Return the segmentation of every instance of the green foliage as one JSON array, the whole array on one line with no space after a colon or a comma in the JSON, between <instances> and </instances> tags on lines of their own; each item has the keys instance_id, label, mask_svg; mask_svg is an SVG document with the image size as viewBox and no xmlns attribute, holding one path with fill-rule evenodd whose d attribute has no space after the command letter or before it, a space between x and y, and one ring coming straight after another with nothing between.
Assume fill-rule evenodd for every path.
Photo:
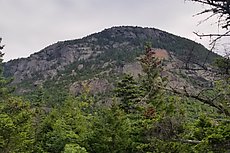
<instances>
[{"instance_id":1,"label":"green foliage","mask_svg":"<svg viewBox=\"0 0 230 153\"><path fill-rule=\"evenodd\" d=\"M84 96L79 98L82 100L73 98L70 97L66 99L64 106L58 109L53 109L50 113L43 121L40 126L38 130L36 143L37 145L37 150L42 150L46 152L57 152L67 151L72 148L72 149L76 149L75 147L79 148L76 146L74 147L68 146L68 144L82 145L86 145L85 140L90 133L92 115L88 114L91 108L91 100L85 101ZM80 150L74 150L77 151L82 151Z\"/></svg>"},{"instance_id":2,"label":"green foliage","mask_svg":"<svg viewBox=\"0 0 230 153\"><path fill-rule=\"evenodd\" d=\"M30 106L28 102L25 102L18 98L11 97L7 99L0 103L0 115L1 119L0 124L0 140L1 144L0 145L0 152L5 152L3 153L12 152L28 152L28 153L33 149L34 141L34 137L32 119L32 113L30 109Z\"/></svg>"},{"instance_id":3,"label":"green foliage","mask_svg":"<svg viewBox=\"0 0 230 153\"><path fill-rule=\"evenodd\" d=\"M3 65L2 60L3 62L3 57L4 53L1 52L1 51L4 47L4 45L2 46L0 45L0 99L1 97L0 101L7 96L9 96L7 95L13 91L13 89L9 87L7 87L11 81L11 79L7 79L3 77ZM1 39L0 37L0 44L1 44L2 37Z\"/></svg>"},{"instance_id":4,"label":"green foliage","mask_svg":"<svg viewBox=\"0 0 230 153\"><path fill-rule=\"evenodd\" d=\"M126 151L127 152L131 152L132 150L132 142L131 131L132 129L131 124L129 118L127 118L126 114L115 105L114 105L110 108L103 108L98 111L96 120L94 123L93 128L93 132L89 139L90 149L89 147L89 152L96 152L100 153L105 152L103 153L112 152L110 153L118 152L122 152Z\"/></svg>"},{"instance_id":5,"label":"green foliage","mask_svg":"<svg viewBox=\"0 0 230 153\"><path fill-rule=\"evenodd\" d=\"M2 72L2 57L3 55L1 51L0 52L0 152L9 153L13 152L24 153L31 152L33 149L34 142L32 120L32 111L30 110L30 106L28 102L23 101L21 98L15 97L11 95L12 89L8 87L8 83L9 84L11 80L8 80L3 77ZM0 50L1 49L4 47L0 46ZM0 42L1 44L1 40L0 38Z\"/></svg>"},{"instance_id":6,"label":"green foliage","mask_svg":"<svg viewBox=\"0 0 230 153\"><path fill-rule=\"evenodd\" d=\"M229 121L215 119L209 118L203 115L201 117L191 125L188 127L190 132L189 131L189 135L186 136L199 141L201 142L193 146L193 149L199 152L228 152L230 148L229 149L230 137L230 126Z\"/></svg>"},{"instance_id":7,"label":"green foliage","mask_svg":"<svg viewBox=\"0 0 230 153\"><path fill-rule=\"evenodd\" d=\"M228 116L229 118L230 116L230 86L229 81L230 83L230 78L227 78L223 80L216 81L214 87L213 92L215 96L215 100L214 103L218 108L219 106L219 111L224 114Z\"/></svg>"},{"instance_id":8,"label":"green foliage","mask_svg":"<svg viewBox=\"0 0 230 153\"><path fill-rule=\"evenodd\" d=\"M161 66L162 61L160 59L156 58L150 54L149 54L148 50L151 50L150 46L147 46L146 49L146 54L139 58L139 60L141 63L143 71L143 72L147 75L143 76L143 85L141 85L145 88L144 90L148 92L146 96L149 100L156 98L156 96L161 95L162 88L166 85L164 83L166 80L166 78L163 78L160 74L160 73L162 70L162 64Z\"/></svg>"},{"instance_id":9,"label":"green foliage","mask_svg":"<svg viewBox=\"0 0 230 153\"><path fill-rule=\"evenodd\" d=\"M230 58L229 57L227 58L217 58L214 62L214 64L218 67L219 71L223 74L230 75Z\"/></svg>"},{"instance_id":10,"label":"green foliage","mask_svg":"<svg viewBox=\"0 0 230 153\"><path fill-rule=\"evenodd\" d=\"M80 146L77 144L66 144L65 148L63 153L87 153L86 149L85 148Z\"/></svg>"},{"instance_id":11,"label":"green foliage","mask_svg":"<svg viewBox=\"0 0 230 153\"><path fill-rule=\"evenodd\" d=\"M143 97L143 91L141 86L134 80L133 76L127 75L125 75L123 79L119 82L117 84L117 88L116 86L115 92L117 97L121 98L120 107L121 108L126 112L128 113L131 112L135 112L135 110L139 108L138 104L141 100Z\"/></svg>"}]
</instances>

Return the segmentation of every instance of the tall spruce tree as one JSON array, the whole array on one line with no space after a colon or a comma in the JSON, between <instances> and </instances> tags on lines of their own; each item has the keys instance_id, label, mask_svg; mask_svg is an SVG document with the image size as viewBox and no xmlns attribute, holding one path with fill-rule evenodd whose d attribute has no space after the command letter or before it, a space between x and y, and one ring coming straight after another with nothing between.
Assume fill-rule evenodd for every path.
<instances>
[{"instance_id":1,"label":"tall spruce tree","mask_svg":"<svg viewBox=\"0 0 230 153\"><path fill-rule=\"evenodd\" d=\"M115 89L116 95L116 96L120 98L120 108L121 108L127 113L135 112L138 107L138 102L140 102L142 97L143 97L143 92L142 88L139 83L135 80L134 80L133 76L126 74L124 77L121 81L117 83L117 88Z\"/></svg>"}]
</instances>

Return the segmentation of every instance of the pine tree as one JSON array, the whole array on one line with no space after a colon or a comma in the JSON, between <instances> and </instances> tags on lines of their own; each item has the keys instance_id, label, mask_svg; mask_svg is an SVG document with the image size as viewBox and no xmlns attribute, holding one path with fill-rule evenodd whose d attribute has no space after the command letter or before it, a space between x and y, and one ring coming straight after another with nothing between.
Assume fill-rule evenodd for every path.
<instances>
[{"instance_id":1,"label":"pine tree","mask_svg":"<svg viewBox=\"0 0 230 153\"><path fill-rule=\"evenodd\" d=\"M120 108L121 108L127 113L135 112L138 108L138 104L143 96L143 92L142 88L138 82L134 80L133 76L129 75L125 75L123 79L119 82L117 84L117 88L115 89L116 95L119 99L120 97Z\"/></svg>"}]
</instances>

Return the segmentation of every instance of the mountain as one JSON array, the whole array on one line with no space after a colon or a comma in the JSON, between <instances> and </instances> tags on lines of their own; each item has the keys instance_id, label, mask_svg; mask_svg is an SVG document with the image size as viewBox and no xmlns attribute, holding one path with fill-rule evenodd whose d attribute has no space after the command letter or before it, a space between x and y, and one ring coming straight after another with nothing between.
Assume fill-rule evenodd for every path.
<instances>
[{"instance_id":1,"label":"mountain","mask_svg":"<svg viewBox=\"0 0 230 153\"><path fill-rule=\"evenodd\" d=\"M196 74L193 72L179 70L178 68L193 67L206 67L211 65L214 58L218 57L218 55L212 52L210 52L202 45L188 39L184 38L153 28L148 28L125 26L113 27L85 37L81 39L71 40L58 42L45 48L38 52L31 55L27 58L21 58L4 63L4 75L7 77L14 77L13 85L17 86L17 93L23 94L31 92L39 86L52 90L62 89L73 93L74 94L79 94L83 89L85 84L89 84L91 93L105 94L112 89L117 78L125 73L129 73L137 77L141 72L141 68L140 64L136 58L145 52L145 46L146 42L151 43L158 56L165 58L165 70L168 70L164 75L168 76L173 84L177 83L183 85L190 80L187 78L194 78L192 82L196 81L198 84L207 83L210 78L207 78L205 72L200 72Z\"/></svg>"}]
</instances>

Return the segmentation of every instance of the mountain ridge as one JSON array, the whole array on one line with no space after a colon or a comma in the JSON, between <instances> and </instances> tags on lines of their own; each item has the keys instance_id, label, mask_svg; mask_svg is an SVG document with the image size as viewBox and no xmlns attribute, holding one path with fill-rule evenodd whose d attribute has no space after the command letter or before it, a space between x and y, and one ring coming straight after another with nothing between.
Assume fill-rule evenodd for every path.
<instances>
[{"instance_id":1,"label":"mountain ridge","mask_svg":"<svg viewBox=\"0 0 230 153\"><path fill-rule=\"evenodd\" d=\"M219 56L216 54L208 51L205 47L190 40L189 39L180 37L154 28L147 28L127 26L120 26L106 29L100 32L89 35L80 39L60 41L46 47L40 51L30 55L29 57L14 60L4 63L4 75L7 77L14 77L13 84L19 85L23 89L27 88L29 90L34 87L31 85L43 84L47 81L60 82L66 82L67 88L79 80L91 79L96 76L109 78L110 75L118 75L125 72L129 66L129 72L135 69L138 69L136 65L136 58L144 53L144 46L147 41L152 44L154 48L164 49L168 52L170 59L175 58L181 61L182 63L188 60L186 55L192 56L190 63L197 65L203 65L204 59L209 56L207 63L210 64L214 57Z\"/></svg>"},{"instance_id":2,"label":"mountain ridge","mask_svg":"<svg viewBox=\"0 0 230 153\"><path fill-rule=\"evenodd\" d=\"M193 41L185 37L181 37L175 34L168 33L169 32L165 31L155 28L149 27L133 26L113 26L115 27L107 28L99 32L96 32L92 34L90 34L81 38L73 39L66 40L60 41L58 41L54 43L49 45L38 51L33 53L26 57L21 57L16 59L12 59L6 62L3 63L11 63L11 62L25 59L29 58L34 55L39 54L41 52L54 45L59 44L65 43L78 41L86 39L89 37L91 37L99 34L113 29L122 28L137 28L152 30L150 29L158 31L165 33L167 33L171 35L182 38L183 39L187 39L185 40ZM194 42L200 45L203 45L197 42Z\"/></svg>"}]
</instances>

